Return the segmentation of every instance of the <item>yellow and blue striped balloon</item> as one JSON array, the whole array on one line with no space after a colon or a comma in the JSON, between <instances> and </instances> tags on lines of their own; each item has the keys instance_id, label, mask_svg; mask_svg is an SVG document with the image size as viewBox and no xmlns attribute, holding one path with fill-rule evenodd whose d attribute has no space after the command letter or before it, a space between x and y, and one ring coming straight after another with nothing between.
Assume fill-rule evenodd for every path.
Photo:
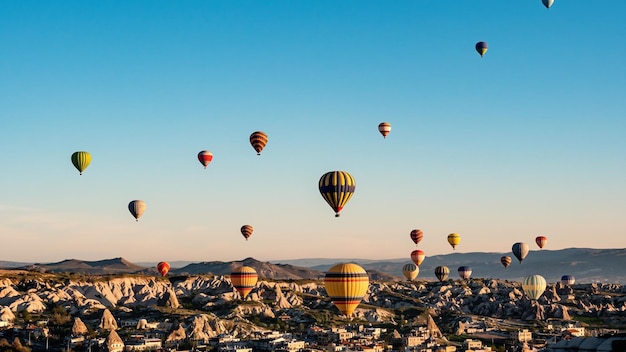
<instances>
[{"instance_id":1,"label":"yellow and blue striped balloon","mask_svg":"<svg viewBox=\"0 0 626 352\"><path fill-rule=\"evenodd\" d=\"M319 190L322 196L335 212L335 218L340 216L340 212L353 195L355 190L356 184L354 179L348 172L342 171L332 171L324 174L319 181Z\"/></svg>"},{"instance_id":2,"label":"yellow and blue striped balloon","mask_svg":"<svg viewBox=\"0 0 626 352\"><path fill-rule=\"evenodd\" d=\"M72 154L71 159L72 163L82 176L82 173L89 165L91 161L91 156L89 152L83 151L77 151Z\"/></svg>"},{"instance_id":3,"label":"yellow and blue striped balloon","mask_svg":"<svg viewBox=\"0 0 626 352\"><path fill-rule=\"evenodd\" d=\"M407 280L411 281L415 279L419 274L419 268L416 264L410 263L404 265L402 270L404 275Z\"/></svg>"},{"instance_id":4,"label":"yellow and blue striped balloon","mask_svg":"<svg viewBox=\"0 0 626 352\"><path fill-rule=\"evenodd\" d=\"M532 300L536 300L542 295L546 288L546 282L545 278L540 275L530 275L525 278L522 283L522 288L525 294Z\"/></svg>"},{"instance_id":5,"label":"yellow and blue striped balloon","mask_svg":"<svg viewBox=\"0 0 626 352\"><path fill-rule=\"evenodd\" d=\"M446 266L437 266L435 269L435 275L438 279L441 282L445 281L448 277L450 272L449 268Z\"/></svg>"},{"instance_id":6,"label":"yellow and blue striped balloon","mask_svg":"<svg viewBox=\"0 0 626 352\"><path fill-rule=\"evenodd\" d=\"M331 300L338 309L346 316L350 316L360 303L364 295L366 294L369 287L369 278L367 273L363 268L356 264L352 263L342 263L331 267L326 274L324 280L325 289Z\"/></svg>"}]
</instances>

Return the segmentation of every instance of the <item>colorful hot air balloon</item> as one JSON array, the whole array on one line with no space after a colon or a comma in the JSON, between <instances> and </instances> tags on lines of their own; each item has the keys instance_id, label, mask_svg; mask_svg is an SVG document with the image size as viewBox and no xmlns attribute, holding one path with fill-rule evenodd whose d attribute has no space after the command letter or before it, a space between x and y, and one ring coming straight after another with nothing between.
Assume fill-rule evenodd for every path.
<instances>
[{"instance_id":1,"label":"colorful hot air balloon","mask_svg":"<svg viewBox=\"0 0 626 352\"><path fill-rule=\"evenodd\" d=\"M131 214L135 217L136 221L141 217L144 212L146 207L146 203L142 200L133 200L128 204L128 208Z\"/></svg>"},{"instance_id":2,"label":"colorful hot air balloon","mask_svg":"<svg viewBox=\"0 0 626 352\"><path fill-rule=\"evenodd\" d=\"M553 5L554 1L555 0L542 0L543 5L548 9Z\"/></svg>"},{"instance_id":3,"label":"colorful hot air balloon","mask_svg":"<svg viewBox=\"0 0 626 352\"><path fill-rule=\"evenodd\" d=\"M435 269L435 276L440 280L438 281L442 282L447 279L450 272L448 267L446 266L437 266Z\"/></svg>"},{"instance_id":4,"label":"colorful hot air balloon","mask_svg":"<svg viewBox=\"0 0 626 352\"><path fill-rule=\"evenodd\" d=\"M526 257L529 252L529 247L528 245L524 243L518 242L519 243L515 243L512 247L512 251L515 256L519 261L521 263L524 258Z\"/></svg>"},{"instance_id":5,"label":"colorful hot air balloon","mask_svg":"<svg viewBox=\"0 0 626 352\"><path fill-rule=\"evenodd\" d=\"M413 262L419 267L425 258L425 252L419 249L417 250L412 251L410 256Z\"/></svg>"},{"instance_id":6,"label":"colorful hot air balloon","mask_svg":"<svg viewBox=\"0 0 626 352\"><path fill-rule=\"evenodd\" d=\"M246 240L247 242L248 238L252 235L254 229L253 228L251 225L243 225L241 228L241 233Z\"/></svg>"},{"instance_id":7,"label":"colorful hot air balloon","mask_svg":"<svg viewBox=\"0 0 626 352\"><path fill-rule=\"evenodd\" d=\"M546 280L540 275L530 275L525 278L522 283L522 287L525 294L532 300L536 300L542 295L546 288Z\"/></svg>"},{"instance_id":8,"label":"colorful hot air balloon","mask_svg":"<svg viewBox=\"0 0 626 352\"><path fill-rule=\"evenodd\" d=\"M77 151L72 154L71 159L72 163L77 170L79 171L80 175L82 175L82 173L89 165L91 161L91 156L89 152L83 151Z\"/></svg>"},{"instance_id":9,"label":"colorful hot air balloon","mask_svg":"<svg viewBox=\"0 0 626 352\"><path fill-rule=\"evenodd\" d=\"M255 286L258 279L257 271L253 268L248 266L242 266L237 268L231 273L230 277L232 284L237 290L243 298L244 300L247 296Z\"/></svg>"},{"instance_id":10,"label":"colorful hot air balloon","mask_svg":"<svg viewBox=\"0 0 626 352\"><path fill-rule=\"evenodd\" d=\"M211 152L207 150L204 150L199 152L197 157L200 162L204 167L206 170L207 165L211 162L213 158L213 154Z\"/></svg>"},{"instance_id":11,"label":"colorful hot air balloon","mask_svg":"<svg viewBox=\"0 0 626 352\"><path fill-rule=\"evenodd\" d=\"M535 240L535 241L539 247L539 248L543 248L547 242L547 237L543 236L537 236Z\"/></svg>"},{"instance_id":12,"label":"colorful hot air balloon","mask_svg":"<svg viewBox=\"0 0 626 352\"><path fill-rule=\"evenodd\" d=\"M161 276L165 276L169 271L170 269L170 265L168 262L162 261L157 264L157 269Z\"/></svg>"},{"instance_id":13,"label":"colorful hot air balloon","mask_svg":"<svg viewBox=\"0 0 626 352\"><path fill-rule=\"evenodd\" d=\"M570 285L570 286L574 284L575 283L575 279L574 276L570 275L563 275L561 278L561 283L564 285Z\"/></svg>"},{"instance_id":14,"label":"colorful hot air balloon","mask_svg":"<svg viewBox=\"0 0 626 352\"><path fill-rule=\"evenodd\" d=\"M447 240L454 250L455 249L457 245L461 242L461 238L459 234L455 233L452 233L448 235Z\"/></svg>"},{"instance_id":15,"label":"colorful hot air balloon","mask_svg":"<svg viewBox=\"0 0 626 352\"><path fill-rule=\"evenodd\" d=\"M512 260L512 258L508 256L502 256L500 259L500 261L505 268L506 268L511 264Z\"/></svg>"},{"instance_id":16,"label":"colorful hot air balloon","mask_svg":"<svg viewBox=\"0 0 626 352\"><path fill-rule=\"evenodd\" d=\"M254 148L257 153L257 155L260 155L262 150L263 150L266 145L268 141L268 137L264 132L260 131L256 131L251 134L249 139L252 146Z\"/></svg>"},{"instance_id":17,"label":"colorful hot air balloon","mask_svg":"<svg viewBox=\"0 0 626 352\"><path fill-rule=\"evenodd\" d=\"M335 217L340 217L339 213L354 194L356 184L354 178L348 173L344 171L331 171L322 176L319 181L319 190L322 196L335 212Z\"/></svg>"},{"instance_id":18,"label":"colorful hot air balloon","mask_svg":"<svg viewBox=\"0 0 626 352\"><path fill-rule=\"evenodd\" d=\"M410 237L415 244L417 245L423 238L423 231L419 229L415 229L410 232Z\"/></svg>"},{"instance_id":19,"label":"colorful hot air balloon","mask_svg":"<svg viewBox=\"0 0 626 352\"><path fill-rule=\"evenodd\" d=\"M418 276L419 272L419 268L416 264L410 263L409 264L405 264L402 269L403 274L407 280L411 281L413 280Z\"/></svg>"},{"instance_id":20,"label":"colorful hot air balloon","mask_svg":"<svg viewBox=\"0 0 626 352\"><path fill-rule=\"evenodd\" d=\"M387 122L382 122L378 125L378 129L384 138L390 133L391 129L391 124Z\"/></svg>"},{"instance_id":21,"label":"colorful hot air balloon","mask_svg":"<svg viewBox=\"0 0 626 352\"><path fill-rule=\"evenodd\" d=\"M324 278L324 283L326 291L334 305L346 316L350 316L358 306L369 287L369 279L366 271L358 265L353 263L338 264L329 269Z\"/></svg>"},{"instance_id":22,"label":"colorful hot air balloon","mask_svg":"<svg viewBox=\"0 0 626 352\"><path fill-rule=\"evenodd\" d=\"M488 46L487 42L485 42L481 41L481 42L476 43L475 48L476 50L480 55L482 58L486 52L488 51Z\"/></svg>"},{"instance_id":23,"label":"colorful hot air balloon","mask_svg":"<svg viewBox=\"0 0 626 352\"><path fill-rule=\"evenodd\" d=\"M461 266L459 267L458 268L458 273L461 279L465 280L469 279L472 273L472 269L468 266Z\"/></svg>"}]
</instances>

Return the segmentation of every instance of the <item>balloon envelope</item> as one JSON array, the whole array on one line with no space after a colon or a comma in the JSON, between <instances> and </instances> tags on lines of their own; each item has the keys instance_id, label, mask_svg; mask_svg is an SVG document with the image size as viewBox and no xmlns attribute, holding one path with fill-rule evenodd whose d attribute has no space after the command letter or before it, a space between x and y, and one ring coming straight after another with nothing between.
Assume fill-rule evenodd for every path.
<instances>
[{"instance_id":1,"label":"balloon envelope","mask_svg":"<svg viewBox=\"0 0 626 352\"><path fill-rule=\"evenodd\" d=\"M340 212L353 195L355 190L356 184L354 179L348 172L342 171L332 171L322 175L318 184L319 190L322 196L333 210L336 212L335 217L340 217Z\"/></svg>"},{"instance_id":2,"label":"balloon envelope","mask_svg":"<svg viewBox=\"0 0 626 352\"><path fill-rule=\"evenodd\" d=\"M508 256L502 256L500 259L501 262L504 267L506 268L511 264L512 260L512 258Z\"/></svg>"},{"instance_id":3,"label":"balloon envelope","mask_svg":"<svg viewBox=\"0 0 626 352\"><path fill-rule=\"evenodd\" d=\"M422 240L424 235L422 230L419 229L415 229L410 232L410 237L412 240L416 245Z\"/></svg>"},{"instance_id":4,"label":"balloon envelope","mask_svg":"<svg viewBox=\"0 0 626 352\"><path fill-rule=\"evenodd\" d=\"M536 300L542 295L546 288L546 280L540 275L530 275L525 278L522 283L522 287L525 294L532 300Z\"/></svg>"},{"instance_id":5,"label":"balloon envelope","mask_svg":"<svg viewBox=\"0 0 626 352\"><path fill-rule=\"evenodd\" d=\"M476 42L475 48L476 50L480 55L482 58L486 52L488 51L488 46L487 42L482 41L477 43Z\"/></svg>"},{"instance_id":6,"label":"balloon envelope","mask_svg":"<svg viewBox=\"0 0 626 352\"><path fill-rule=\"evenodd\" d=\"M417 250L412 251L410 256L412 260L417 266L421 265L421 264L425 258L425 252L419 249Z\"/></svg>"},{"instance_id":7,"label":"balloon envelope","mask_svg":"<svg viewBox=\"0 0 626 352\"><path fill-rule=\"evenodd\" d=\"M358 265L353 263L338 264L330 268L326 274L324 280L326 291L334 305L346 316L350 316L358 306L369 287L369 279L366 271Z\"/></svg>"},{"instance_id":8,"label":"balloon envelope","mask_svg":"<svg viewBox=\"0 0 626 352\"><path fill-rule=\"evenodd\" d=\"M391 129L391 124L387 122L382 122L378 125L378 129L384 138L390 133Z\"/></svg>"},{"instance_id":9,"label":"balloon envelope","mask_svg":"<svg viewBox=\"0 0 626 352\"><path fill-rule=\"evenodd\" d=\"M157 269L161 275L161 276L165 276L169 271L170 269L170 265L168 262L162 261L164 262L159 262L157 265Z\"/></svg>"},{"instance_id":10,"label":"balloon envelope","mask_svg":"<svg viewBox=\"0 0 626 352\"><path fill-rule=\"evenodd\" d=\"M198 153L198 159L200 162L204 167L206 170L207 165L211 162L213 158L213 154L210 151L204 150Z\"/></svg>"},{"instance_id":11,"label":"balloon envelope","mask_svg":"<svg viewBox=\"0 0 626 352\"><path fill-rule=\"evenodd\" d=\"M241 228L241 232L243 236L246 240L252 235L253 231L253 227L250 225L243 225Z\"/></svg>"},{"instance_id":12,"label":"balloon envelope","mask_svg":"<svg viewBox=\"0 0 626 352\"><path fill-rule=\"evenodd\" d=\"M542 0L543 5L548 9L553 5L554 1L555 0Z\"/></svg>"},{"instance_id":13,"label":"balloon envelope","mask_svg":"<svg viewBox=\"0 0 626 352\"><path fill-rule=\"evenodd\" d=\"M255 286L258 279L257 271L253 268L248 266L242 266L235 269L230 275L231 281L233 285L241 295L244 300L247 296Z\"/></svg>"},{"instance_id":14,"label":"balloon envelope","mask_svg":"<svg viewBox=\"0 0 626 352\"><path fill-rule=\"evenodd\" d=\"M460 235L456 233L453 233L448 235L447 240L454 250L461 241L461 237Z\"/></svg>"},{"instance_id":15,"label":"balloon envelope","mask_svg":"<svg viewBox=\"0 0 626 352\"><path fill-rule=\"evenodd\" d=\"M260 155L262 150L263 150L266 145L268 141L268 137L264 132L260 131L256 131L251 134L249 139L252 146L257 153L257 155Z\"/></svg>"},{"instance_id":16,"label":"balloon envelope","mask_svg":"<svg viewBox=\"0 0 626 352\"><path fill-rule=\"evenodd\" d=\"M563 275L561 278L561 283L564 285L572 285L575 283L575 279L574 276L570 275Z\"/></svg>"},{"instance_id":17,"label":"balloon envelope","mask_svg":"<svg viewBox=\"0 0 626 352\"><path fill-rule=\"evenodd\" d=\"M535 241L539 248L544 248L544 247L547 242L547 237L543 236L537 236L535 240Z\"/></svg>"},{"instance_id":18,"label":"balloon envelope","mask_svg":"<svg viewBox=\"0 0 626 352\"><path fill-rule=\"evenodd\" d=\"M447 279L450 272L448 267L446 266L437 266L435 269L435 275L439 280L441 282Z\"/></svg>"},{"instance_id":19,"label":"balloon envelope","mask_svg":"<svg viewBox=\"0 0 626 352\"><path fill-rule=\"evenodd\" d=\"M465 279L463 280L469 279L472 273L472 269L468 266L460 266L457 271L461 279Z\"/></svg>"},{"instance_id":20,"label":"balloon envelope","mask_svg":"<svg viewBox=\"0 0 626 352\"><path fill-rule=\"evenodd\" d=\"M77 151L72 154L71 159L72 163L77 170L79 171L80 175L82 175L82 173L89 165L91 161L91 156L89 152L83 151Z\"/></svg>"},{"instance_id":21,"label":"balloon envelope","mask_svg":"<svg viewBox=\"0 0 626 352\"><path fill-rule=\"evenodd\" d=\"M144 212L146 208L146 203L142 200L134 200L129 203L128 208L131 213L136 220L137 222Z\"/></svg>"},{"instance_id":22,"label":"balloon envelope","mask_svg":"<svg viewBox=\"0 0 626 352\"><path fill-rule=\"evenodd\" d=\"M403 274L407 280L411 281L415 279L418 276L419 272L419 268L416 264L412 263L408 264L405 264L402 269L403 273Z\"/></svg>"},{"instance_id":23,"label":"balloon envelope","mask_svg":"<svg viewBox=\"0 0 626 352\"><path fill-rule=\"evenodd\" d=\"M521 263L524 258L528 255L529 251L529 246L525 243L517 242L519 243L515 243L512 247L512 251L515 256L519 261Z\"/></svg>"}]
</instances>

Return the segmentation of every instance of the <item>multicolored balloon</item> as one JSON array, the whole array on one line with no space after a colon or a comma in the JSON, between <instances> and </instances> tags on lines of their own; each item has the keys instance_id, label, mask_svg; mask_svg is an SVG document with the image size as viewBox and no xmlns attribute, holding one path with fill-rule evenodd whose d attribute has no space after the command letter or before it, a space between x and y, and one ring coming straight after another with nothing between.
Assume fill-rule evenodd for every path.
<instances>
[{"instance_id":1,"label":"multicolored balloon","mask_svg":"<svg viewBox=\"0 0 626 352\"><path fill-rule=\"evenodd\" d=\"M137 222L144 212L146 208L146 203L142 200L133 200L128 204L128 208L130 212L136 220Z\"/></svg>"},{"instance_id":2,"label":"multicolored balloon","mask_svg":"<svg viewBox=\"0 0 626 352\"><path fill-rule=\"evenodd\" d=\"M241 232L241 233L246 240L247 242L248 238L252 235L254 229L253 228L251 225L243 225L240 230Z\"/></svg>"},{"instance_id":3,"label":"multicolored balloon","mask_svg":"<svg viewBox=\"0 0 626 352\"><path fill-rule=\"evenodd\" d=\"M413 262L419 267L425 258L425 252L421 250L418 249L411 252L410 256Z\"/></svg>"},{"instance_id":4,"label":"multicolored balloon","mask_svg":"<svg viewBox=\"0 0 626 352\"><path fill-rule=\"evenodd\" d=\"M405 264L402 269L403 274L407 280L411 281L413 280L418 276L419 272L419 268L416 264L410 263L409 264Z\"/></svg>"},{"instance_id":5,"label":"multicolored balloon","mask_svg":"<svg viewBox=\"0 0 626 352\"><path fill-rule=\"evenodd\" d=\"M522 288L525 294L532 300L536 300L542 295L546 288L546 282L545 278L540 275L530 275L525 278L522 283Z\"/></svg>"},{"instance_id":6,"label":"multicolored balloon","mask_svg":"<svg viewBox=\"0 0 626 352\"><path fill-rule=\"evenodd\" d=\"M469 279L472 273L472 269L468 266L460 266L457 271L461 279L465 280Z\"/></svg>"},{"instance_id":7,"label":"multicolored balloon","mask_svg":"<svg viewBox=\"0 0 626 352\"><path fill-rule=\"evenodd\" d=\"M448 277L450 272L449 268L446 266L437 266L435 269L435 275L439 280L441 282L445 281Z\"/></svg>"},{"instance_id":8,"label":"multicolored balloon","mask_svg":"<svg viewBox=\"0 0 626 352\"><path fill-rule=\"evenodd\" d=\"M544 248L544 247L547 242L547 237L543 236L537 236L535 240L535 241L540 249Z\"/></svg>"},{"instance_id":9,"label":"multicolored balloon","mask_svg":"<svg viewBox=\"0 0 626 352\"><path fill-rule=\"evenodd\" d=\"M487 42L481 41L477 43L476 42L475 48L478 53L479 53L482 58L486 52L488 51L488 46Z\"/></svg>"},{"instance_id":10,"label":"multicolored balloon","mask_svg":"<svg viewBox=\"0 0 626 352\"><path fill-rule=\"evenodd\" d=\"M461 236L459 234L455 233L452 233L448 235L447 240L454 250L459 243L460 245L461 240Z\"/></svg>"},{"instance_id":11,"label":"multicolored balloon","mask_svg":"<svg viewBox=\"0 0 626 352\"><path fill-rule=\"evenodd\" d=\"M570 285L570 286L574 284L575 282L575 277L571 275L563 275L561 278L561 283L564 285Z\"/></svg>"},{"instance_id":12,"label":"multicolored balloon","mask_svg":"<svg viewBox=\"0 0 626 352\"><path fill-rule=\"evenodd\" d=\"M257 272L254 268L247 266L242 266L237 268L231 273L230 277L232 284L240 294L244 300L247 296L255 286L257 282L258 278Z\"/></svg>"},{"instance_id":13,"label":"multicolored balloon","mask_svg":"<svg viewBox=\"0 0 626 352\"><path fill-rule=\"evenodd\" d=\"M324 280L326 291L334 305L346 316L351 316L354 311L357 307L366 293L369 287L369 280L367 272L363 268L356 264L352 263L338 264L330 268L326 274Z\"/></svg>"},{"instance_id":14,"label":"multicolored balloon","mask_svg":"<svg viewBox=\"0 0 626 352\"><path fill-rule=\"evenodd\" d=\"M72 163L77 170L79 171L80 175L82 175L83 171L88 167L92 159L92 158L89 152L83 151L77 151L72 154L71 159Z\"/></svg>"},{"instance_id":15,"label":"multicolored balloon","mask_svg":"<svg viewBox=\"0 0 626 352\"><path fill-rule=\"evenodd\" d=\"M355 190L356 184L354 179L348 172L342 171L332 171L322 175L319 181L319 190L322 196L335 212L335 217L340 217L340 212L353 195Z\"/></svg>"},{"instance_id":16,"label":"multicolored balloon","mask_svg":"<svg viewBox=\"0 0 626 352\"><path fill-rule=\"evenodd\" d=\"M170 269L170 265L168 262L162 261L157 264L157 269L161 276L165 276L169 271Z\"/></svg>"},{"instance_id":17,"label":"multicolored balloon","mask_svg":"<svg viewBox=\"0 0 626 352\"><path fill-rule=\"evenodd\" d=\"M423 238L424 235L422 230L418 229L415 229L410 232L410 237L413 242L417 245Z\"/></svg>"},{"instance_id":18,"label":"multicolored balloon","mask_svg":"<svg viewBox=\"0 0 626 352\"><path fill-rule=\"evenodd\" d=\"M515 243L512 247L512 251L515 256L519 261L521 263L524 258L528 255L529 251L529 247L526 243L518 242L519 243Z\"/></svg>"},{"instance_id":19,"label":"multicolored balloon","mask_svg":"<svg viewBox=\"0 0 626 352\"><path fill-rule=\"evenodd\" d=\"M256 131L251 134L249 139L252 146L257 153L257 155L260 155L262 150L263 150L266 145L268 141L268 137L264 132L260 131Z\"/></svg>"},{"instance_id":20,"label":"multicolored balloon","mask_svg":"<svg viewBox=\"0 0 626 352\"><path fill-rule=\"evenodd\" d=\"M548 9L553 5L554 1L555 0L542 0L543 5Z\"/></svg>"},{"instance_id":21,"label":"multicolored balloon","mask_svg":"<svg viewBox=\"0 0 626 352\"><path fill-rule=\"evenodd\" d=\"M500 261L505 268L506 268L511 264L512 260L513 259L509 256L502 256L500 259Z\"/></svg>"},{"instance_id":22,"label":"multicolored balloon","mask_svg":"<svg viewBox=\"0 0 626 352\"><path fill-rule=\"evenodd\" d=\"M378 129L384 138L390 133L391 129L391 124L387 122L382 122L378 125Z\"/></svg>"},{"instance_id":23,"label":"multicolored balloon","mask_svg":"<svg viewBox=\"0 0 626 352\"><path fill-rule=\"evenodd\" d=\"M212 160L213 159L213 155L211 152L207 150L203 150L198 153L198 159L205 169Z\"/></svg>"}]
</instances>

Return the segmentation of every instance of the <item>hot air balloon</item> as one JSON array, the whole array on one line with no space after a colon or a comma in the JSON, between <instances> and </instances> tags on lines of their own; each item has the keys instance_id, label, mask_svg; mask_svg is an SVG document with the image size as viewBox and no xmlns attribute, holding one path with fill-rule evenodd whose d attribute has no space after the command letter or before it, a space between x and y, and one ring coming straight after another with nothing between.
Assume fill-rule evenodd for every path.
<instances>
[{"instance_id":1,"label":"hot air balloon","mask_svg":"<svg viewBox=\"0 0 626 352\"><path fill-rule=\"evenodd\" d=\"M411 281L413 280L418 276L419 272L419 268L416 264L410 263L409 264L405 264L402 269L403 274L407 280Z\"/></svg>"},{"instance_id":2,"label":"hot air balloon","mask_svg":"<svg viewBox=\"0 0 626 352\"><path fill-rule=\"evenodd\" d=\"M511 257L507 256L502 256L500 259L501 262L504 267L507 268L510 264L512 261Z\"/></svg>"},{"instance_id":3,"label":"hot air balloon","mask_svg":"<svg viewBox=\"0 0 626 352\"><path fill-rule=\"evenodd\" d=\"M262 150L263 150L266 145L268 141L268 137L265 133L260 131L255 131L257 132L253 132L250 136L250 143L257 153L257 155L260 155Z\"/></svg>"},{"instance_id":4,"label":"hot air balloon","mask_svg":"<svg viewBox=\"0 0 626 352\"><path fill-rule=\"evenodd\" d=\"M472 273L472 269L468 266L461 266L459 267L458 268L458 273L461 279L465 280L469 279Z\"/></svg>"},{"instance_id":5,"label":"hot air balloon","mask_svg":"<svg viewBox=\"0 0 626 352\"><path fill-rule=\"evenodd\" d=\"M519 261L521 263L524 258L526 257L529 252L529 247L528 245L524 243L518 242L519 243L515 243L512 247L512 251L515 256Z\"/></svg>"},{"instance_id":6,"label":"hot air balloon","mask_svg":"<svg viewBox=\"0 0 626 352\"><path fill-rule=\"evenodd\" d=\"M200 162L204 167L206 170L207 165L211 162L213 158L213 154L209 151L207 150L203 150L198 153L198 159Z\"/></svg>"},{"instance_id":7,"label":"hot air balloon","mask_svg":"<svg viewBox=\"0 0 626 352\"><path fill-rule=\"evenodd\" d=\"M482 58L486 52L488 51L488 46L487 42L485 42L481 41L481 42L476 43L475 48L476 50L480 55Z\"/></svg>"},{"instance_id":8,"label":"hot air balloon","mask_svg":"<svg viewBox=\"0 0 626 352\"><path fill-rule=\"evenodd\" d=\"M555 0L542 0L543 5L548 9L553 5L554 1Z\"/></svg>"},{"instance_id":9,"label":"hot air balloon","mask_svg":"<svg viewBox=\"0 0 626 352\"><path fill-rule=\"evenodd\" d=\"M89 152L83 151L77 151L72 154L71 159L72 163L77 170L79 171L80 175L82 175L82 173L89 165L91 161L91 156Z\"/></svg>"},{"instance_id":10,"label":"hot air balloon","mask_svg":"<svg viewBox=\"0 0 626 352\"><path fill-rule=\"evenodd\" d=\"M165 276L169 271L170 269L170 265L168 262L162 261L157 264L157 269L161 276Z\"/></svg>"},{"instance_id":11,"label":"hot air balloon","mask_svg":"<svg viewBox=\"0 0 626 352\"><path fill-rule=\"evenodd\" d=\"M251 225L243 225L241 228L241 232L243 236L247 241L252 234L254 229L253 228Z\"/></svg>"},{"instance_id":12,"label":"hot air balloon","mask_svg":"<svg viewBox=\"0 0 626 352\"><path fill-rule=\"evenodd\" d=\"M391 129L391 124L387 122L382 122L378 125L378 129L384 138L390 133Z\"/></svg>"},{"instance_id":13,"label":"hot air balloon","mask_svg":"<svg viewBox=\"0 0 626 352\"><path fill-rule=\"evenodd\" d=\"M448 267L446 266L437 266L435 269L435 275L439 280L441 282L447 279L450 272Z\"/></svg>"},{"instance_id":14,"label":"hot air balloon","mask_svg":"<svg viewBox=\"0 0 626 352\"><path fill-rule=\"evenodd\" d=\"M448 235L447 240L454 250L455 249L457 245L461 242L461 238L459 234L455 233L452 233Z\"/></svg>"},{"instance_id":15,"label":"hot air balloon","mask_svg":"<svg viewBox=\"0 0 626 352\"><path fill-rule=\"evenodd\" d=\"M539 248L543 248L547 242L547 237L543 236L537 236L535 240L535 241L539 247Z\"/></svg>"},{"instance_id":16,"label":"hot air balloon","mask_svg":"<svg viewBox=\"0 0 626 352\"><path fill-rule=\"evenodd\" d=\"M542 294L546 288L546 280L540 275L530 275L525 278L522 283L522 287L525 294L532 300L537 300Z\"/></svg>"},{"instance_id":17,"label":"hot air balloon","mask_svg":"<svg viewBox=\"0 0 626 352\"><path fill-rule=\"evenodd\" d=\"M570 285L570 286L574 284L575 283L575 279L574 276L570 275L563 275L561 278L561 283L564 285Z\"/></svg>"},{"instance_id":18,"label":"hot air balloon","mask_svg":"<svg viewBox=\"0 0 626 352\"><path fill-rule=\"evenodd\" d=\"M338 264L329 269L324 278L324 283L326 291L334 305L346 316L350 316L359 304L367 291L369 286L369 279L366 271L358 265L353 263Z\"/></svg>"},{"instance_id":19,"label":"hot air balloon","mask_svg":"<svg viewBox=\"0 0 626 352\"><path fill-rule=\"evenodd\" d=\"M417 245L423 238L423 231L419 229L415 229L410 232L410 236L413 242Z\"/></svg>"},{"instance_id":20,"label":"hot air balloon","mask_svg":"<svg viewBox=\"0 0 626 352\"><path fill-rule=\"evenodd\" d=\"M132 215L135 217L136 221L141 217L144 212L146 207L146 203L142 200L134 200L129 203L128 208Z\"/></svg>"},{"instance_id":21,"label":"hot air balloon","mask_svg":"<svg viewBox=\"0 0 626 352\"><path fill-rule=\"evenodd\" d=\"M250 292L255 286L258 279L257 271L253 268L248 266L242 266L237 268L231 273L230 277L232 284L237 290L243 298L244 300Z\"/></svg>"},{"instance_id":22,"label":"hot air balloon","mask_svg":"<svg viewBox=\"0 0 626 352\"><path fill-rule=\"evenodd\" d=\"M354 178L348 173L344 171L331 171L322 176L319 181L319 190L322 196L335 212L335 218L340 216L340 212L353 195L355 190L356 184Z\"/></svg>"},{"instance_id":23,"label":"hot air balloon","mask_svg":"<svg viewBox=\"0 0 626 352\"><path fill-rule=\"evenodd\" d=\"M416 250L412 251L410 256L413 262L418 266L422 263L425 258L425 254L424 251L417 249L419 250Z\"/></svg>"}]
</instances>

